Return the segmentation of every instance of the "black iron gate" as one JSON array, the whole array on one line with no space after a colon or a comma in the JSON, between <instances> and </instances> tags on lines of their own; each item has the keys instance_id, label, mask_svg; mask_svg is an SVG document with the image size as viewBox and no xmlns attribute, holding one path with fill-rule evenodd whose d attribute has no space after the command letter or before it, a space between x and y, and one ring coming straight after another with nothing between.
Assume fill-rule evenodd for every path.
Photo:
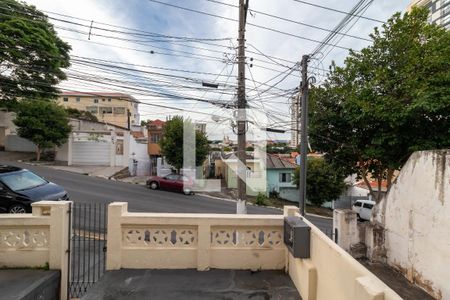
<instances>
[{"instance_id":1,"label":"black iron gate","mask_svg":"<svg viewBox=\"0 0 450 300\"><path fill-rule=\"evenodd\" d=\"M68 286L68 298L80 298L86 293L88 289L98 281L105 271L106 253L107 223L107 209L108 203L73 203L71 209L72 213L71 215L72 227L69 233L70 245L70 256Z\"/></svg>"}]
</instances>

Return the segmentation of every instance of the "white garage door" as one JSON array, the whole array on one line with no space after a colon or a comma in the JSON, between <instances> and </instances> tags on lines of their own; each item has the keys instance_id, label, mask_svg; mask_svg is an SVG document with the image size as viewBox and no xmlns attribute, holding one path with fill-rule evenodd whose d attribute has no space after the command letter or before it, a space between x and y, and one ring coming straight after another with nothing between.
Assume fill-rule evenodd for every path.
<instances>
[{"instance_id":1,"label":"white garage door","mask_svg":"<svg viewBox=\"0 0 450 300\"><path fill-rule=\"evenodd\" d=\"M94 141L74 141L72 144L72 163L75 165L101 165L110 166L110 151L111 143L102 141L98 142Z\"/></svg>"}]
</instances>

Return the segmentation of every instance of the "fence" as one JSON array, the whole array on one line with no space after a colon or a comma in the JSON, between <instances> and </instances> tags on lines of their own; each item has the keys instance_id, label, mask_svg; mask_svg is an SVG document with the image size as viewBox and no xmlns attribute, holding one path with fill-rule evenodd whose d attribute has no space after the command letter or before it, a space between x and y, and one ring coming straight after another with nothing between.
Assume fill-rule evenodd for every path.
<instances>
[{"instance_id":1,"label":"fence","mask_svg":"<svg viewBox=\"0 0 450 300\"><path fill-rule=\"evenodd\" d=\"M61 278L60 299L67 299L68 254L69 244L68 234L70 214L70 202L66 201L43 201L32 204L32 214L8 214L0 215L0 267L12 268L27 267L44 268L48 266L51 269L61 270Z\"/></svg>"},{"instance_id":2,"label":"fence","mask_svg":"<svg viewBox=\"0 0 450 300\"><path fill-rule=\"evenodd\" d=\"M107 203L73 203L72 208L72 229L69 234L71 247L71 264L68 287L69 298L81 298L101 277L105 273L107 215Z\"/></svg>"},{"instance_id":3,"label":"fence","mask_svg":"<svg viewBox=\"0 0 450 300\"><path fill-rule=\"evenodd\" d=\"M285 248L283 242L283 215L240 215L218 214L185 214L131 213L127 212L127 203L114 203L109 206L108 222L107 261L107 270L127 268L172 269L197 268L199 270L206 270L210 268L227 269L283 269L285 265Z\"/></svg>"}]
</instances>

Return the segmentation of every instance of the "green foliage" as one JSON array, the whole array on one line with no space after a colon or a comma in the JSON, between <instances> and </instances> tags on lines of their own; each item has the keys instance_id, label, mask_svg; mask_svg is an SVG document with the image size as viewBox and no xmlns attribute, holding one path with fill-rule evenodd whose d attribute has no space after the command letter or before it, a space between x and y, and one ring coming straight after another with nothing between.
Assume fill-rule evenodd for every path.
<instances>
[{"instance_id":1,"label":"green foliage","mask_svg":"<svg viewBox=\"0 0 450 300\"><path fill-rule=\"evenodd\" d=\"M394 170L401 168L413 151L446 148L450 147L450 32L436 25L427 23L428 10L424 9L413 9L412 13L396 14L380 29L376 28L371 36L374 43L359 52L351 52L347 58L343 67L335 67L323 85L311 89L310 131L311 143L314 149L326 153L326 157L346 174L356 173L367 179L369 174L380 182L387 178L389 185ZM378 200L378 196L371 191L372 195Z\"/></svg>"},{"instance_id":2,"label":"green foliage","mask_svg":"<svg viewBox=\"0 0 450 300\"><path fill-rule=\"evenodd\" d=\"M223 151L226 152L230 152L234 150L229 146L225 146L224 148L223 146Z\"/></svg>"},{"instance_id":3,"label":"green foliage","mask_svg":"<svg viewBox=\"0 0 450 300\"><path fill-rule=\"evenodd\" d=\"M73 108L66 108L66 111L69 117L74 118L91 121L95 121L96 122L98 121L97 117L88 111L81 111L77 109Z\"/></svg>"},{"instance_id":4,"label":"green foliage","mask_svg":"<svg viewBox=\"0 0 450 300\"><path fill-rule=\"evenodd\" d=\"M291 152L293 150L285 143L275 143L273 144L267 144L266 148L266 152L272 154L276 153L277 154L287 154Z\"/></svg>"},{"instance_id":5,"label":"green foliage","mask_svg":"<svg viewBox=\"0 0 450 300\"><path fill-rule=\"evenodd\" d=\"M263 206L267 205L266 202L267 198L265 194L261 193L258 193L257 197L256 198L255 204L258 205Z\"/></svg>"},{"instance_id":6,"label":"green foliage","mask_svg":"<svg viewBox=\"0 0 450 300\"><path fill-rule=\"evenodd\" d=\"M247 148L246 146L246 151L254 151L254 147L252 146L248 146Z\"/></svg>"},{"instance_id":7,"label":"green foliage","mask_svg":"<svg viewBox=\"0 0 450 300\"><path fill-rule=\"evenodd\" d=\"M141 126L142 126L146 127L148 124L148 120L141 120Z\"/></svg>"},{"instance_id":8,"label":"green foliage","mask_svg":"<svg viewBox=\"0 0 450 300\"><path fill-rule=\"evenodd\" d=\"M163 131L163 135L159 143L161 148L161 152L166 158L169 164L170 164L179 171L183 166L183 137L184 125L186 125L190 132L195 132L195 147L196 151L195 156L195 165L198 166L202 164L206 158L209 152L209 145L207 137L205 134L199 131L195 131L194 126L189 120L185 120L184 122L181 116L177 116L166 122ZM185 145L188 147L193 147L193 139L185 141Z\"/></svg>"},{"instance_id":9,"label":"green foliage","mask_svg":"<svg viewBox=\"0 0 450 300\"><path fill-rule=\"evenodd\" d=\"M56 84L67 77L61 69L69 67L69 52L71 47L59 38L52 24L48 22L47 16L32 6L13 0L2 0L0 11L0 66L2 71L0 75L0 97L5 100L14 100L24 98L55 98L57 94Z\"/></svg>"},{"instance_id":10,"label":"green foliage","mask_svg":"<svg viewBox=\"0 0 450 300\"><path fill-rule=\"evenodd\" d=\"M335 200L339 197L345 188L344 175L332 165L328 163L322 158L308 158L307 163L308 163L306 181L307 181L306 190L307 198L313 205L320 206L325 202ZM293 179L293 183L299 186L299 177L300 169L296 168Z\"/></svg>"},{"instance_id":11,"label":"green foliage","mask_svg":"<svg viewBox=\"0 0 450 300\"><path fill-rule=\"evenodd\" d=\"M16 119L14 121L15 125L18 126L18 135L31 141L37 145L37 160L40 161L40 154L41 150L54 146L60 146L66 142L71 130L68 120L67 114L64 108L50 101L41 100L27 101L22 101L21 100Z\"/></svg>"}]
</instances>

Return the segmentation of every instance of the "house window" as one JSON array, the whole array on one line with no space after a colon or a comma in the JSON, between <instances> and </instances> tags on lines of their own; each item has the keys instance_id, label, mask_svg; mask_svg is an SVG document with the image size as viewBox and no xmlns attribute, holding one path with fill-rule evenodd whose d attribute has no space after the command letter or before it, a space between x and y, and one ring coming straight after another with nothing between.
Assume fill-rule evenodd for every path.
<instances>
[{"instance_id":1,"label":"house window","mask_svg":"<svg viewBox=\"0 0 450 300\"><path fill-rule=\"evenodd\" d=\"M158 134L152 134L151 133L150 138L151 143L159 143L160 137L160 135Z\"/></svg>"},{"instance_id":2,"label":"house window","mask_svg":"<svg viewBox=\"0 0 450 300\"><path fill-rule=\"evenodd\" d=\"M98 103L99 102L97 98L95 98L94 101L94 103Z\"/></svg>"},{"instance_id":3,"label":"house window","mask_svg":"<svg viewBox=\"0 0 450 300\"><path fill-rule=\"evenodd\" d=\"M76 102L80 102L80 97L76 97Z\"/></svg>"},{"instance_id":4,"label":"house window","mask_svg":"<svg viewBox=\"0 0 450 300\"><path fill-rule=\"evenodd\" d=\"M87 111L93 114L98 114L98 107L96 106L88 106L87 108L86 106L86 111Z\"/></svg>"},{"instance_id":5,"label":"house window","mask_svg":"<svg viewBox=\"0 0 450 300\"><path fill-rule=\"evenodd\" d=\"M63 100L64 102L68 102L69 98L68 100L68 97L64 97Z\"/></svg>"},{"instance_id":6,"label":"house window","mask_svg":"<svg viewBox=\"0 0 450 300\"><path fill-rule=\"evenodd\" d=\"M105 99L103 97L102 102L105 102Z\"/></svg>"},{"instance_id":7,"label":"house window","mask_svg":"<svg viewBox=\"0 0 450 300\"><path fill-rule=\"evenodd\" d=\"M125 114L125 107L114 107L114 114Z\"/></svg>"},{"instance_id":8,"label":"house window","mask_svg":"<svg viewBox=\"0 0 450 300\"><path fill-rule=\"evenodd\" d=\"M101 113L104 114L112 114L112 107L101 107Z\"/></svg>"},{"instance_id":9,"label":"house window","mask_svg":"<svg viewBox=\"0 0 450 300\"><path fill-rule=\"evenodd\" d=\"M108 102L111 102L111 98L108 98Z\"/></svg>"},{"instance_id":10,"label":"house window","mask_svg":"<svg viewBox=\"0 0 450 300\"><path fill-rule=\"evenodd\" d=\"M279 176L279 181L282 182L291 182L291 173L280 173Z\"/></svg>"}]
</instances>

